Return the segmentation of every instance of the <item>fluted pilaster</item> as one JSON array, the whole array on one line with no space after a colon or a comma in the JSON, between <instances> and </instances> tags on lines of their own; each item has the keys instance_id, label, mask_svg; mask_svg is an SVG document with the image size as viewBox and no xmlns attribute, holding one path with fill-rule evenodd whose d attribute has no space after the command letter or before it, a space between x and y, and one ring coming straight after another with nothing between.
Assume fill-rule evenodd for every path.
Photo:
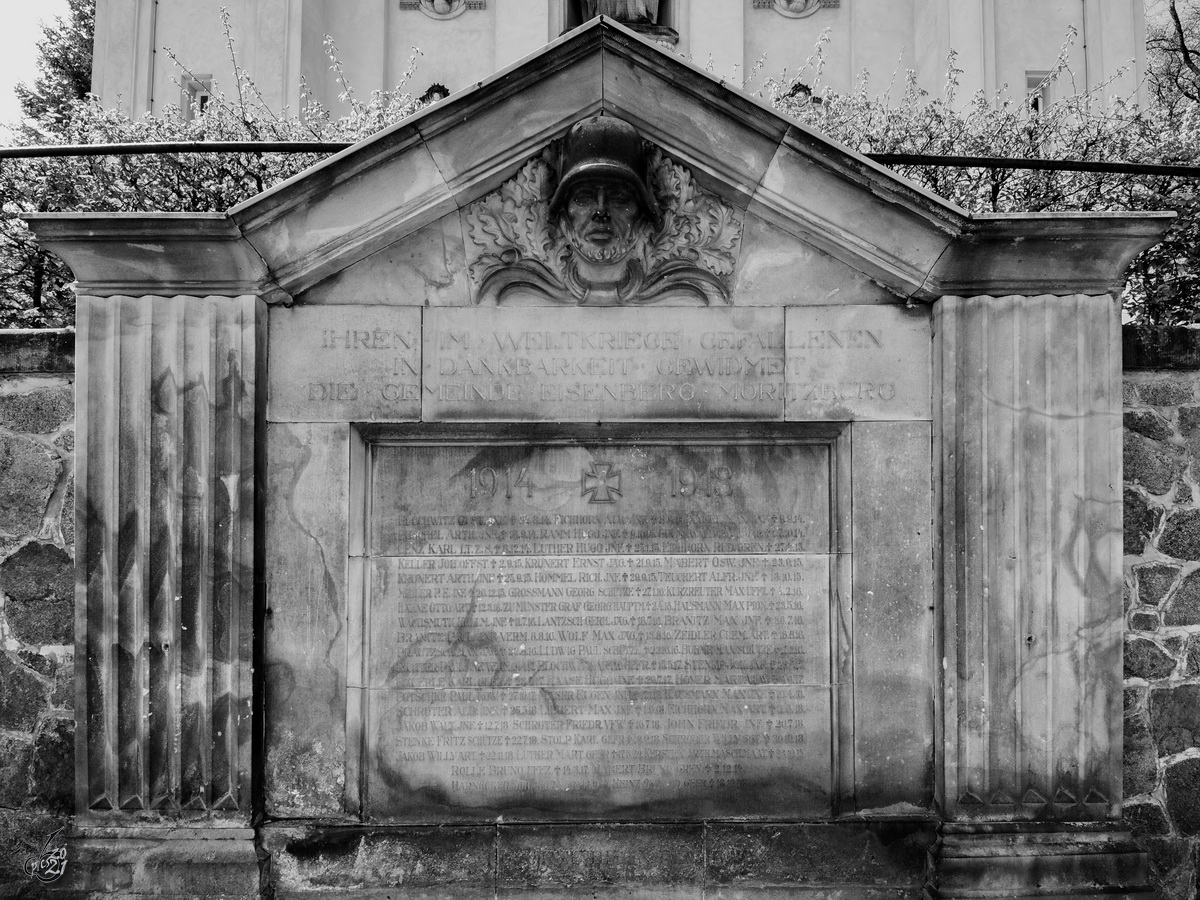
<instances>
[{"instance_id":1,"label":"fluted pilaster","mask_svg":"<svg viewBox=\"0 0 1200 900\"><path fill-rule=\"evenodd\" d=\"M251 676L254 598L256 431L259 414L261 300L251 297L83 297L78 300L78 428L84 445L77 457L77 659L81 662L77 690L77 811L87 820L108 820L114 812L163 814L227 812L248 821L251 799Z\"/></svg>"},{"instance_id":2,"label":"fluted pilaster","mask_svg":"<svg viewBox=\"0 0 1200 900\"><path fill-rule=\"evenodd\" d=\"M938 429L941 495L941 575L944 599L944 806L951 820L1102 820L1118 817L1121 794L1121 506L1119 310L1111 296L944 298L936 306L935 385L941 384Z\"/></svg>"}]
</instances>

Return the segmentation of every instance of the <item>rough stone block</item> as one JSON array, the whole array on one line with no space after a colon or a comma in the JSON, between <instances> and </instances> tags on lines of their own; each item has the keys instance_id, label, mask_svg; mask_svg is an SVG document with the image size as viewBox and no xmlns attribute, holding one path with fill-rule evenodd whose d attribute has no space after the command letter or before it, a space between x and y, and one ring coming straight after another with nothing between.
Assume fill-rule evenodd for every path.
<instances>
[{"instance_id":1,"label":"rough stone block","mask_svg":"<svg viewBox=\"0 0 1200 900\"><path fill-rule=\"evenodd\" d=\"M1135 714L1124 716L1123 780L1124 792L1128 797L1148 793L1154 790L1157 777L1157 753L1151 733L1142 716Z\"/></svg>"},{"instance_id":2,"label":"rough stone block","mask_svg":"<svg viewBox=\"0 0 1200 900\"><path fill-rule=\"evenodd\" d=\"M33 746L29 739L22 737L0 735L0 808L18 808L25 804L29 794L28 775Z\"/></svg>"},{"instance_id":3,"label":"rough stone block","mask_svg":"<svg viewBox=\"0 0 1200 900\"><path fill-rule=\"evenodd\" d=\"M1186 461L1178 451L1146 438L1135 432L1127 431L1124 436L1123 456L1126 482L1143 486L1150 494L1161 495L1170 491L1182 472Z\"/></svg>"},{"instance_id":4,"label":"rough stone block","mask_svg":"<svg viewBox=\"0 0 1200 900\"><path fill-rule=\"evenodd\" d=\"M1163 417L1154 410L1125 410L1123 421L1125 428L1151 439L1159 441L1168 439L1173 433L1171 427ZM1182 409L1180 412L1182 420Z\"/></svg>"},{"instance_id":5,"label":"rough stone block","mask_svg":"<svg viewBox=\"0 0 1200 900\"><path fill-rule=\"evenodd\" d=\"M284 896L328 890L332 888L368 890L404 889L422 891L439 886L452 896L493 896L495 873L494 854L495 828L487 827L395 828L317 828L309 829L268 827L264 832L264 848L270 853L273 888Z\"/></svg>"},{"instance_id":6,"label":"rough stone block","mask_svg":"<svg viewBox=\"0 0 1200 900\"><path fill-rule=\"evenodd\" d=\"M46 678L53 678L57 667L56 659L53 654L44 654L30 650L17 650L17 656L24 665Z\"/></svg>"},{"instance_id":7,"label":"rough stone block","mask_svg":"<svg viewBox=\"0 0 1200 900\"><path fill-rule=\"evenodd\" d=\"M1184 437L1190 437L1200 426L1200 406L1182 406L1179 410L1179 428Z\"/></svg>"},{"instance_id":8,"label":"rough stone block","mask_svg":"<svg viewBox=\"0 0 1200 900\"><path fill-rule=\"evenodd\" d=\"M73 641L74 605L74 571L72 558L66 552L50 544L32 543L24 546L0 565L0 589L7 595L6 616L17 639L29 645L64 644Z\"/></svg>"},{"instance_id":9,"label":"rough stone block","mask_svg":"<svg viewBox=\"0 0 1200 900\"><path fill-rule=\"evenodd\" d=\"M74 389L69 386L59 387L43 387L26 393L0 396L0 426L21 432L40 434L49 434L57 431L72 419L74 414Z\"/></svg>"},{"instance_id":10,"label":"rough stone block","mask_svg":"<svg viewBox=\"0 0 1200 900\"><path fill-rule=\"evenodd\" d=\"M1158 548L1163 554L1182 560L1200 560L1200 510L1185 510L1176 511L1169 515L1158 543Z\"/></svg>"},{"instance_id":11,"label":"rough stone block","mask_svg":"<svg viewBox=\"0 0 1200 900\"><path fill-rule=\"evenodd\" d=\"M55 708L69 710L74 708L74 694L75 682L73 662L73 650L68 650L63 658L59 659L54 674L54 683L50 700L51 706Z\"/></svg>"},{"instance_id":12,"label":"rough stone block","mask_svg":"<svg viewBox=\"0 0 1200 900\"><path fill-rule=\"evenodd\" d=\"M73 809L74 787L74 719L65 717L47 718L39 728L34 743L30 770L31 796L32 802L38 807L54 813L68 813Z\"/></svg>"},{"instance_id":13,"label":"rough stone block","mask_svg":"<svg viewBox=\"0 0 1200 900\"><path fill-rule=\"evenodd\" d=\"M1200 684L1183 684L1171 687L1152 690L1150 696L1150 712L1152 733L1157 745L1159 754L1164 756L1181 752L1192 747L1200 747Z\"/></svg>"},{"instance_id":14,"label":"rough stone block","mask_svg":"<svg viewBox=\"0 0 1200 900\"><path fill-rule=\"evenodd\" d=\"M75 332L68 329L6 330L0 338L0 373L9 374L42 373L74 373Z\"/></svg>"},{"instance_id":15,"label":"rough stone block","mask_svg":"<svg viewBox=\"0 0 1200 900\"><path fill-rule=\"evenodd\" d=\"M1130 617L1129 625L1132 630L1137 631L1156 631L1160 625L1160 618L1158 613L1144 610L1140 610L1133 613ZM1129 670L1129 665L1130 661L1127 649L1126 668L1126 677L1131 677ZM1149 676L1131 676L1134 677L1151 677Z\"/></svg>"},{"instance_id":16,"label":"rough stone block","mask_svg":"<svg viewBox=\"0 0 1200 900\"><path fill-rule=\"evenodd\" d=\"M1191 868L1191 841L1172 836L1156 836L1144 835L1139 837L1139 842L1146 850L1150 858L1152 886L1159 891L1159 900L1194 900L1194 896L1181 881L1188 882Z\"/></svg>"},{"instance_id":17,"label":"rough stone block","mask_svg":"<svg viewBox=\"0 0 1200 900\"><path fill-rule=\"evenodd\" d=\"M107 836L80 835L69 842L70 861L61 884L66 897L114 895L132 900L139 898L205 898L209 900L254 900L260 896L260 868L251 831L239 829L142 828L129 830L130 834L117 839Z\"/></svg>"},{"instance_id":18,"label":"rough stone block","mask_svg":"<svg viewBox=\"0 0 1200 900\"><path fill-rule=\"evenodd\" d=\"M1161 510L1148 504L1146 500L1136 491L1125 488L1123 492L1123 527L1124 531L1123 552L1127 555L1139 555L1144 552L1146 543L1157 528L1162 517Z\"/></svg>"},{"instance_id":19,"label":"rough stone block","mask_svg":"<svg viewBox=\"0 0 1200 900\"><path fill-rule=\"evenodd\" d=\"M1179 833L1188 836L1200 836L1200 758L1186 758L1178 761L1166 768L1164 776L1167 810Z\"/></svg>"},{"instance_id":20,"label":"rough stone block","mask_svg":"<svg viewBox=\"0 0 1200 900\"><path fill-rule=\"evenodd\" d=\"M31 439L18 435L0 434L0 530L12 534L34 534L40 530L48 501L57 482L60 463L48 450Z\"/></svg>"},{"instance_id":21,"label":"rough stone block","mask_svg":"<svg viewBox=\"0 0 1200 900\"><path fill-rule=\"evenodd\" d=\"M1177 566L1158 564L1150 564L1136 567L1133 570L1136 582L1138 601L1145 605L1159 605L1179 576L1181 569Z\"/></svg>"},{"instance_id":22,"label":"rough stone block","mask_svg":"<svg viewBox=\"0 0 1200 900\"><path fill-rule=\"evenodd\" d=\"M1123 805L1122 816L1125 822L1137 837L1145 835L1165 835L1170 833L1170 824L1162 807L1158 802L1151 800L1142 802L1128 803Z\"/></svg>"},{"instance_id":23,"label":"rough stone block","mask_svg":"<svg viewBox=\"0 0 1200 900\"><path fill-rule=\"evenodd\" d=\"M644 889L652 886L659 891L694 886L698 895L703 876L703 831L701 826L534 826L521 828L501 828L499 833L497 883L501 893L516 890L568 890L581 893L611 885L634 886Z\"/></svg>"},{"instance_id":24,"label":"rough stone block","mask_svg":"<svg viewBox=\"0 0 1200 900\"><path fill-rule=\"evenodd\" d=\"M1084 900L1100 886L1116 897L1144 896L1149 874L1149 861L1130 833L1110 829L1050 830L999 825L994 828L985 827L974 834L948 831L938 849L938 897L950 898L1053 897Z\"/></svg>"},{"instance_id":25,"label":"rough stone block","mask_svg":"<svg viewBox=\"0 0 1200 900\"><path fill-rule=\"evenodd\" d=\"M730 887L857 885L894 888L921 887L927 854L936 837L930 827L914 823L897 823L885 825L714 826L710 828L707 858L707 882Z\"/></svg>"},{"instance_id":26,"label":"rough stone block","mask_svg":"<svg viewBox=\"0 0 1200 900\"><path fill-rule=\"evenodd\" d=\"M38 812L0 809L0 897L44 897L39 884L28 876L25 871L26 860L32 857L36 860L42 852L48 839L56 832L60 832L54 842L54 847L61 847L64 842L65 832L60 831L69 824L69 819Z\"/></svg>"},{"instance_id":27,"label":"rough stone block","mask_svg":"<svg viewBox=\"0 0 1200 900\"><path fill-rule=\"evenodd\" d=\"M1186 647L1185 676L1189 676L1200 675L1200 635L1192 635L1189 639Z\"/></svg>"},{"instance_id":28,"label":"rough stone block","mask_svg":"<svg viewBox=\"0 0 1200 900\"><path fill-rule=\"evenodd\" d=\"M36 724L38 715L47 702L48 685L46 680L19 662L11 653L0 653L0 705L0 729L18 732L32 732Z\"/></svg>"},{"instance_id":29,"label":"rough stone block","mask_svg":"<svg viewBox=\"0 0 1200 900\"><path fill-rule=\"evenodd\" d=\"M1145 706L1147 690L1144 686L1134 686L1132 687L1126 687L1123 692L1123 711L1126 715L1143 710Z\"/></svg>"},{"instance_id":30,"label":"rough stone block","mask_svg":"<svg viewBox=\"0 0 1200 900\"><path fill-rule=\"evenodd\" d=\"M60 525L65 544L69 550L73 551L75 539L75 512L74 491L75 485L73 475L68 480L63 506L60 516Z\"/></svg>"},{"instance_id":31,"label":"rough stone block","mask_svg":"<svg viewBox=\"0 0 1200 900\"><path fill-rule=\"evenodd\" d=\"M1144 638L1131 636L1126 638L1124 658L1124 678L1143 678L1150 680L1168 677L1176 668L1176 660L1154 641Z\"/></svg>"},{"instance_id":32,"label":"rough stone block","mask_svg":"<svg viewBox=\"0 0 1200 900\"><path fill-rule=\"evenodd\" d=\"M1184 579L1169 602L1166 611L1164 621L1167 626L1174 627L1181 627L1200 624L1200 570L1197 570Z\"/></svg>"},{"instance_id":33,"label":"rough stone block","mask_svg":"<svg viewBox=\"0 0 1200 900\"><path fill-rule=\"evenodd\" d=\"M1144 404L1161 407L1168 406L1177 406L1189 403L1195 398L1192 379L1182 378L1176 379L1159 379L1137 383L1137 392L1139 397Z\"/></svg>"}]
</instances>

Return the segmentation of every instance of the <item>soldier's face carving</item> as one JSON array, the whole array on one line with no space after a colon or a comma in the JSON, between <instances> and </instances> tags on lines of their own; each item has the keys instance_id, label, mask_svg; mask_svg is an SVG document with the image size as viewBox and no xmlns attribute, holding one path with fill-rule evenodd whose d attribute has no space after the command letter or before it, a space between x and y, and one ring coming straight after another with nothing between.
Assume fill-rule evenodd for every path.
<instances>
[{"instance_id":1,"label":"soldier's face carving","mask_svg":"<svg viewBox=\"0 0 1200 900\"><path fill-rule=\"evenodd\" d=\"M588 261L594 263L611 263L620 261L628 254L634 243L636 226L641 216L641 209L637 196L631 188L618 179L583 181L572 190L564 210L564 231L574 250Z\"/></svg>"}]
</instances>

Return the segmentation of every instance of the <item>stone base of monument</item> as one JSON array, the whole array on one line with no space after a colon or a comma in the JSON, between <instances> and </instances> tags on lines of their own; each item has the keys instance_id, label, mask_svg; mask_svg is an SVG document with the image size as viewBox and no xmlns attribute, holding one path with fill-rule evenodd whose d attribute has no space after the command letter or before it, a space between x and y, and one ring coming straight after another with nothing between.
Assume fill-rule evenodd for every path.
<instances>
[{"instance_id":1,"label":"stone base of monument","mask_svg":"<svg viewBox=\"0 0 1200 900\"><path fill-rule=\"evenodd\" d=\"M44 888L49 896L63 900L101 895L125 898L156 897L195 897L210 900L238 900L260 896L261 872L253 828L134 827L130 828L81 828L67 841L68 863L63 878Z\"/></svg>"},{"instance_id":2,"label":"stone base of monument","mask_svg":"<svg viewBox=\"0 0 1200 900\"><path fill-rule=\"evenodd\" d=\"M331 887L354 891L355 897L420 897L424 900L491 898L623 897L661 899L835 897L844 900L920 897L925 884L928 855L936 836L932 821L882 823L741 825L725 823L610 825L499 825L475 827L265 827L263 844L270 857L271 881L276 899L328 897Z\"/></svg>"},{"instance_id":3,"label":"stone base of monument","mask_svg":"<svg viewBox=\"0 0 1200 900\"><path fill-rule=\"evenodd\" d=\"M1058 898L1145 898L1157 896L1149 886L1149 856L1136 845L1130 833L1115 826L1078 826L1078 830L1064 830L1060 827L1006 824L1002 825L945 825L940 843L933 855L933 881L928 896L934 900L1053 897Z\"/></svg>"}]
</instances>

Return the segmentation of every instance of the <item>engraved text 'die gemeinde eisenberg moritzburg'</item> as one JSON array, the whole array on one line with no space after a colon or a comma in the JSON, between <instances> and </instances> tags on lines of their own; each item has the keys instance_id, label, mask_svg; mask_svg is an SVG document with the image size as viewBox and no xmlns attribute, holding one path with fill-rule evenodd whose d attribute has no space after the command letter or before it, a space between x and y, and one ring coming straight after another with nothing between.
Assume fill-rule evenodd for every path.
<instances>
[{"instance_id":1,"label":"engraved text 'die gemeinde eisenberg moritzburg'","mask_svg":"<svg viewBox=\"0 0 1200 900\"><path fill-rule=\"evenodd\" d=\"M729 278L733 273L742 228L736 209L697 185L688 170L647 145L632 125L611 116L594 116L575 123L563 139L532 160L498 190L469 206L467 213L477 303L487 305L512 302L596 306L641 305L663 302L719 306L730 302Z\"/></svg>"}]
</instances>

